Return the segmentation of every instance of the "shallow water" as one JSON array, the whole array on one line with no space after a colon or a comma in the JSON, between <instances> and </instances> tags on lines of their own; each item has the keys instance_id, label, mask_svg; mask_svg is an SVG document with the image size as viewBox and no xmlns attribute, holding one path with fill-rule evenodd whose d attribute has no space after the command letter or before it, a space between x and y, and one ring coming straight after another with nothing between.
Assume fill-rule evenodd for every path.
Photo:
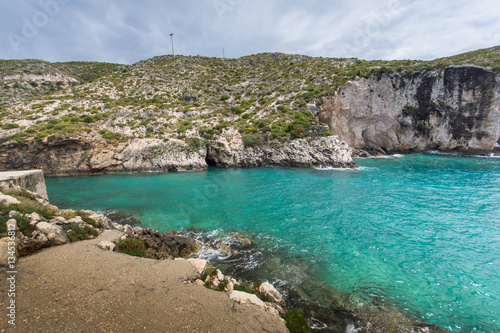
<instances>
[{"instance_id":1,"label":"shallow water","mask_svg":"<svg viewBox=\"0 0 500 333\"><path fill-rule=\"evenodd\" d=\"M337 290L357 295L356 302L374 300L382 304L394 304L423 321L435 324L453 332L500 332L500 158L488 158L425 155L407 155L394 158L357 160L358 170L283 168L268 167L249 169L211 169L205 172L158 174L130 174L50 178L46 179L50 201L61 208L102 210L112 209L135 215L145 226L160 230L194 227L207 231L214 230L222 236L232 231L238 231L251 237L268 250L268 255L255 253L252 261L247 258L249 267L262 268L262 277L282 286L293 284L301 275L289 267L300 267ZM264 270L261 262L273 260L270 254L281 254L274 267L281 267L286 274L274 274L269 268Z\"/></svg>"}]
</instances>

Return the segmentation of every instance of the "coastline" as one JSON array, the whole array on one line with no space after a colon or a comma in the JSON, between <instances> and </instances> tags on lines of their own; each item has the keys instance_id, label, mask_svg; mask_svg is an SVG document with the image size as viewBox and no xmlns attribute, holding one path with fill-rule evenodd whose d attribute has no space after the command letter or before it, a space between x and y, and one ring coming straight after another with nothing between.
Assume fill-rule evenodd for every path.
<instances>
[{"instance_id":1,"label":"coastline","mask_svg":"<svg viewBox=\"0 0 500 333\"><path fill-rule=\"evenodd\" d=\"M428 332L445 332L438 327L415 321L395 308L384 308L383 312L369 306L361 308L353 307L349 304L353 296L347 293L343 293L325 285L310 274L305 267L300 266L306 279L296 286L287 286L283 296L287 306L299 308L304 312L313 331L343 331L350 327L354 329L375 324L379 328L389 328L396 323L416 332L422 329ZM40 225L47 222L52 222L56 224L76 223L85 228L93 228L84 221L90 219L101 225L102 229L111 229L122 234L121 238L137 239L148 243L148 248L155 248L151 244L161 239L162 244L168 244L169 249L165 252L150 254L148 258L163 259L172 259L176 257L189 257L191 253L195 257L203 257L196 246L206 246L216 251L225 251L229 255L247 251L262 251L252 241L244 238L237 234L232 236L230 241L225 241L205 239L200 239L196 233L178 233L174 231L162 233L149 228L133 227L129 225L114 225L109 218L91 211L83 211L83 219L79 215L64 222L59 217L54 221L35 215L30 215L31 224ZM201 285L205 284L213 289L220 289L222 283L222 289L228 293L229 298L233 298L234 285L242 283L250 293L253 286L261 277L240 275L230 264L222 263L221 269L238 279L238 282L230 277L225 278L220 271L212 270L211 276L208 280L202 269L198 272L198 276L185 280ZM279 320L279 314L284 312L283 306L285 304L278 293L279 299L275 302L265 304L254 296L246 296L243 302L247 302L246 298L254 297L253 304L257 304L263 310L271 313ZM21 243L26 247L19 250L24 255L29 254L31 250L38 252L40 247L26 241L25 237L21 236ZM115 239L114 243L100 244L104 248L114 250L119 239ZM51 247L36 254L21 259L20 263L47 251L55 251ZM140 293L143 288L149 288L147 284L143 284L133 292ZM76 242L56 247L57 248L75 246ZM57 245L53 242L46 242L42 247ZM64 265L70 267L74 266L79 260ZM316 302L326 297L328 302ZM52 241L54 236L45 235ZM50 262L58 261L53 257ZM100 237L108 232L104 230ZM197 241L189 243L188 239ZM95 242L88 240L82 242ZM165 237L170 239L165 242ZM94 248L97 243L92 243ZM385 320L384 317L393 319ZM318 298L320 294L324 295Z\"/></svg>"},{"instance_id":2,"label":"coastline","mask_svg":"<svg viewBox=\"0 0 500 333\"><path fill-rule=\"evenodd\" d=\"M210 268L204 259L182 259L197 249L186 237L176 236L174 232L168 235L148 229L113 224L107 217L90 211L59 210L46 200L14 184L3 184L0 206L2 219L7 219L5 237L0 240L1 253L0 267L3 273L11 273L15 281L2 280L0 287L2 305L13 304L11 321L0 320L2 331L13 328L25 331L64 331L69 329L81 331L161 331L167 329L173 331L232 331L253 332L258 331L287 332L284 322L276 308L283 310L278 306L263 302L253 295L231 289L224 293L210 290L201 279ZM116 252L117 244L140 234L150 241L162 236L170 237L171 244L164 261L138 257ZM16 244L15 254L4 256L10 245L9 240ZM13 209L24 210L28 204L39 212L28 214ZM275 289L271 287L266 291L261 291L262 296L266 296ZM75 230L86 231L81 234L75 234ZM232 280L229 276L220 279Z\"/></svg>"}]
</instances>

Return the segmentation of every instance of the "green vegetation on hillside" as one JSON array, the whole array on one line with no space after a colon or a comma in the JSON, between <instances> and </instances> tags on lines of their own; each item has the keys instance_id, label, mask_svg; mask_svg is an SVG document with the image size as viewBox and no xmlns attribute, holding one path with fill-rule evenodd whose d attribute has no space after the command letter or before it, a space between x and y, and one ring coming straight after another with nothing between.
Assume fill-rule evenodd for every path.
<instances>
[{"instance_id":1,"label":"green vegetation on hillside","mask_svg":"<svg viewBox=\"0 0 500 333\"><path fill-rule=\"evenodd\" d=\"M272 141L276 142L299 138L332 135L308 110L308 103L322 104L322 96L334 95L338 87L354 78L376 76L397 72L404 76L417 72L439 70L451 65L475 64L500 72L500 46L429 61L406 60L384 61L370 61L355 59L339 59L270 53L247 56L237 59L225 59L194 56L159 56L130 65L124 65L88 62L49 63L41 60L0 60L0 71L4 86L0 88L0 131L9 131L8 139L24 144L34 141L54 140L96 134L111 143L126 141L130 138L145 138L178 139L207 145L222 135L230 135L230 129L238 130L246 146L258 147ZM40 75L51 75L52 80L46 80Z\"/></svg>"}]
</instances>

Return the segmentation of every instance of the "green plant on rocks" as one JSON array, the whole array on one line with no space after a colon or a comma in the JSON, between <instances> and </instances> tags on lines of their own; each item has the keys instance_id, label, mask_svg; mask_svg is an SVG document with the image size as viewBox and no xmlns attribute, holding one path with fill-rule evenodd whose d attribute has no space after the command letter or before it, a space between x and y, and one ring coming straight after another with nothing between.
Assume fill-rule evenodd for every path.
<instances>
[{"instance_id":1,"label":"green plant on rocks","mask_svg":"<svg viewBox=\"0 0 500 333\"><path fill-rule=\"evenodd\" d=\"M98 236L98 232L96 230L86 226L83 228L75 224L67 224L64 229L68 236L71 242L74 242L82 240L90 239Z\"/></svg>"},{"instance_id":2,"label":"green plant on rocks","mask_svg":"<svg viewBox=\"0 0 500 333\"><path fill-rule=\"evenodd\" d=\"M289 329L290 333L306 333L310 332L310 329L307 320L300 309L291 309L286 311L282 316L286 323L286 327Z\"/></svg>"},{"instance_id":3,"label":"green plant on rocks","mask_svg":"<svg viewBox=\"0 0 500 333\"><path fill-rule=\"evenodd\" d=\"M146 247L145 242L146 241L137 239L129 238L125 238L118 243L117 246L120 251L121 252L132 256L141 257L146 257Z\"/></svg>"}]
</instances>

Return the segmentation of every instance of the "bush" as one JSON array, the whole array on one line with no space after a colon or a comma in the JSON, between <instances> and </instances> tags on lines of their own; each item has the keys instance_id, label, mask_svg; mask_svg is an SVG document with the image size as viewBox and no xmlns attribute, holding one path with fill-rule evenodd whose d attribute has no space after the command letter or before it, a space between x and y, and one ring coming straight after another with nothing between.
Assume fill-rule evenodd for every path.
<instances>
[{"instance_id":1,"label":"bush","mask_svg":"<svg viewBox=\"0 0 500 333\"><path fill-rule=\"evenodd\" d=\"M122 134L113 132L107 129L103 129L99 131L99 134L106 140L112 141L121 139L121 135Z\"/></svg>"},{"instance_id":2,"label":"bush","mask_svg":"<svg viewBox=\"0 0 500 333\"><path fill-rule=\"evenodd\" d=\"M70 224L66 226L65 225L64 231L65 230L71 242L74 242L82 240L90 239L94 237L98 236L98 232L95 230L87 226L83 228L75 224Z\"/></svg>"},{"instance_id":3,"label":"bush","mask_svg":"<svg viewBox=\"0 0 500 333\"><path fill-rule=\"evenodd\" d=\"M117 246L121 252L130 255L138 257L146 257L145 252L146 248L144 240L135 239L131 238L127 238L122 240L117 244Z\"/></svg>"},{"instance_id":4,"label":"bush","mask_svg":"<svg viewBox=\"0 0 500 333\"><path fill-rule=\"evenodd\" d=\"M248 147L256 147L260 146L264 144L264 140L262 139L260 135L256 134L247 134L242 137L243 144Z\"/></svg>"},{"instance_id":5,"label":"bush","mask_svg":"<svg viewBox=\"0 0 500 333\"><path fill-rule=\"evenodd\" d=\"M225 94L221 96L220 99L221 101L225 101L229 99L230 97L231 96Z\"/></svg>"},{"instance_id":6,"label":"bush","mask_svg":"<svg viewBox=\"0 0 500 333\"><path fill-rule=\"evenodd\" d=\"M12 123L9 123L2 125L2 129L10 129L19 128L19 125L17 124Z\"/></svg>"},{"instance_id":7,"label":"bush","mask_svg":"<svg viewBox=\"0 0 500 333\"><path fill-rule=\"evenodd\" d=\"M303 314L299 309L290 309L281 316L286 321L286 327L289 329L290 333L297 333L310 332L310 329L306 319Z\"/></svg>"}]
</instances>

